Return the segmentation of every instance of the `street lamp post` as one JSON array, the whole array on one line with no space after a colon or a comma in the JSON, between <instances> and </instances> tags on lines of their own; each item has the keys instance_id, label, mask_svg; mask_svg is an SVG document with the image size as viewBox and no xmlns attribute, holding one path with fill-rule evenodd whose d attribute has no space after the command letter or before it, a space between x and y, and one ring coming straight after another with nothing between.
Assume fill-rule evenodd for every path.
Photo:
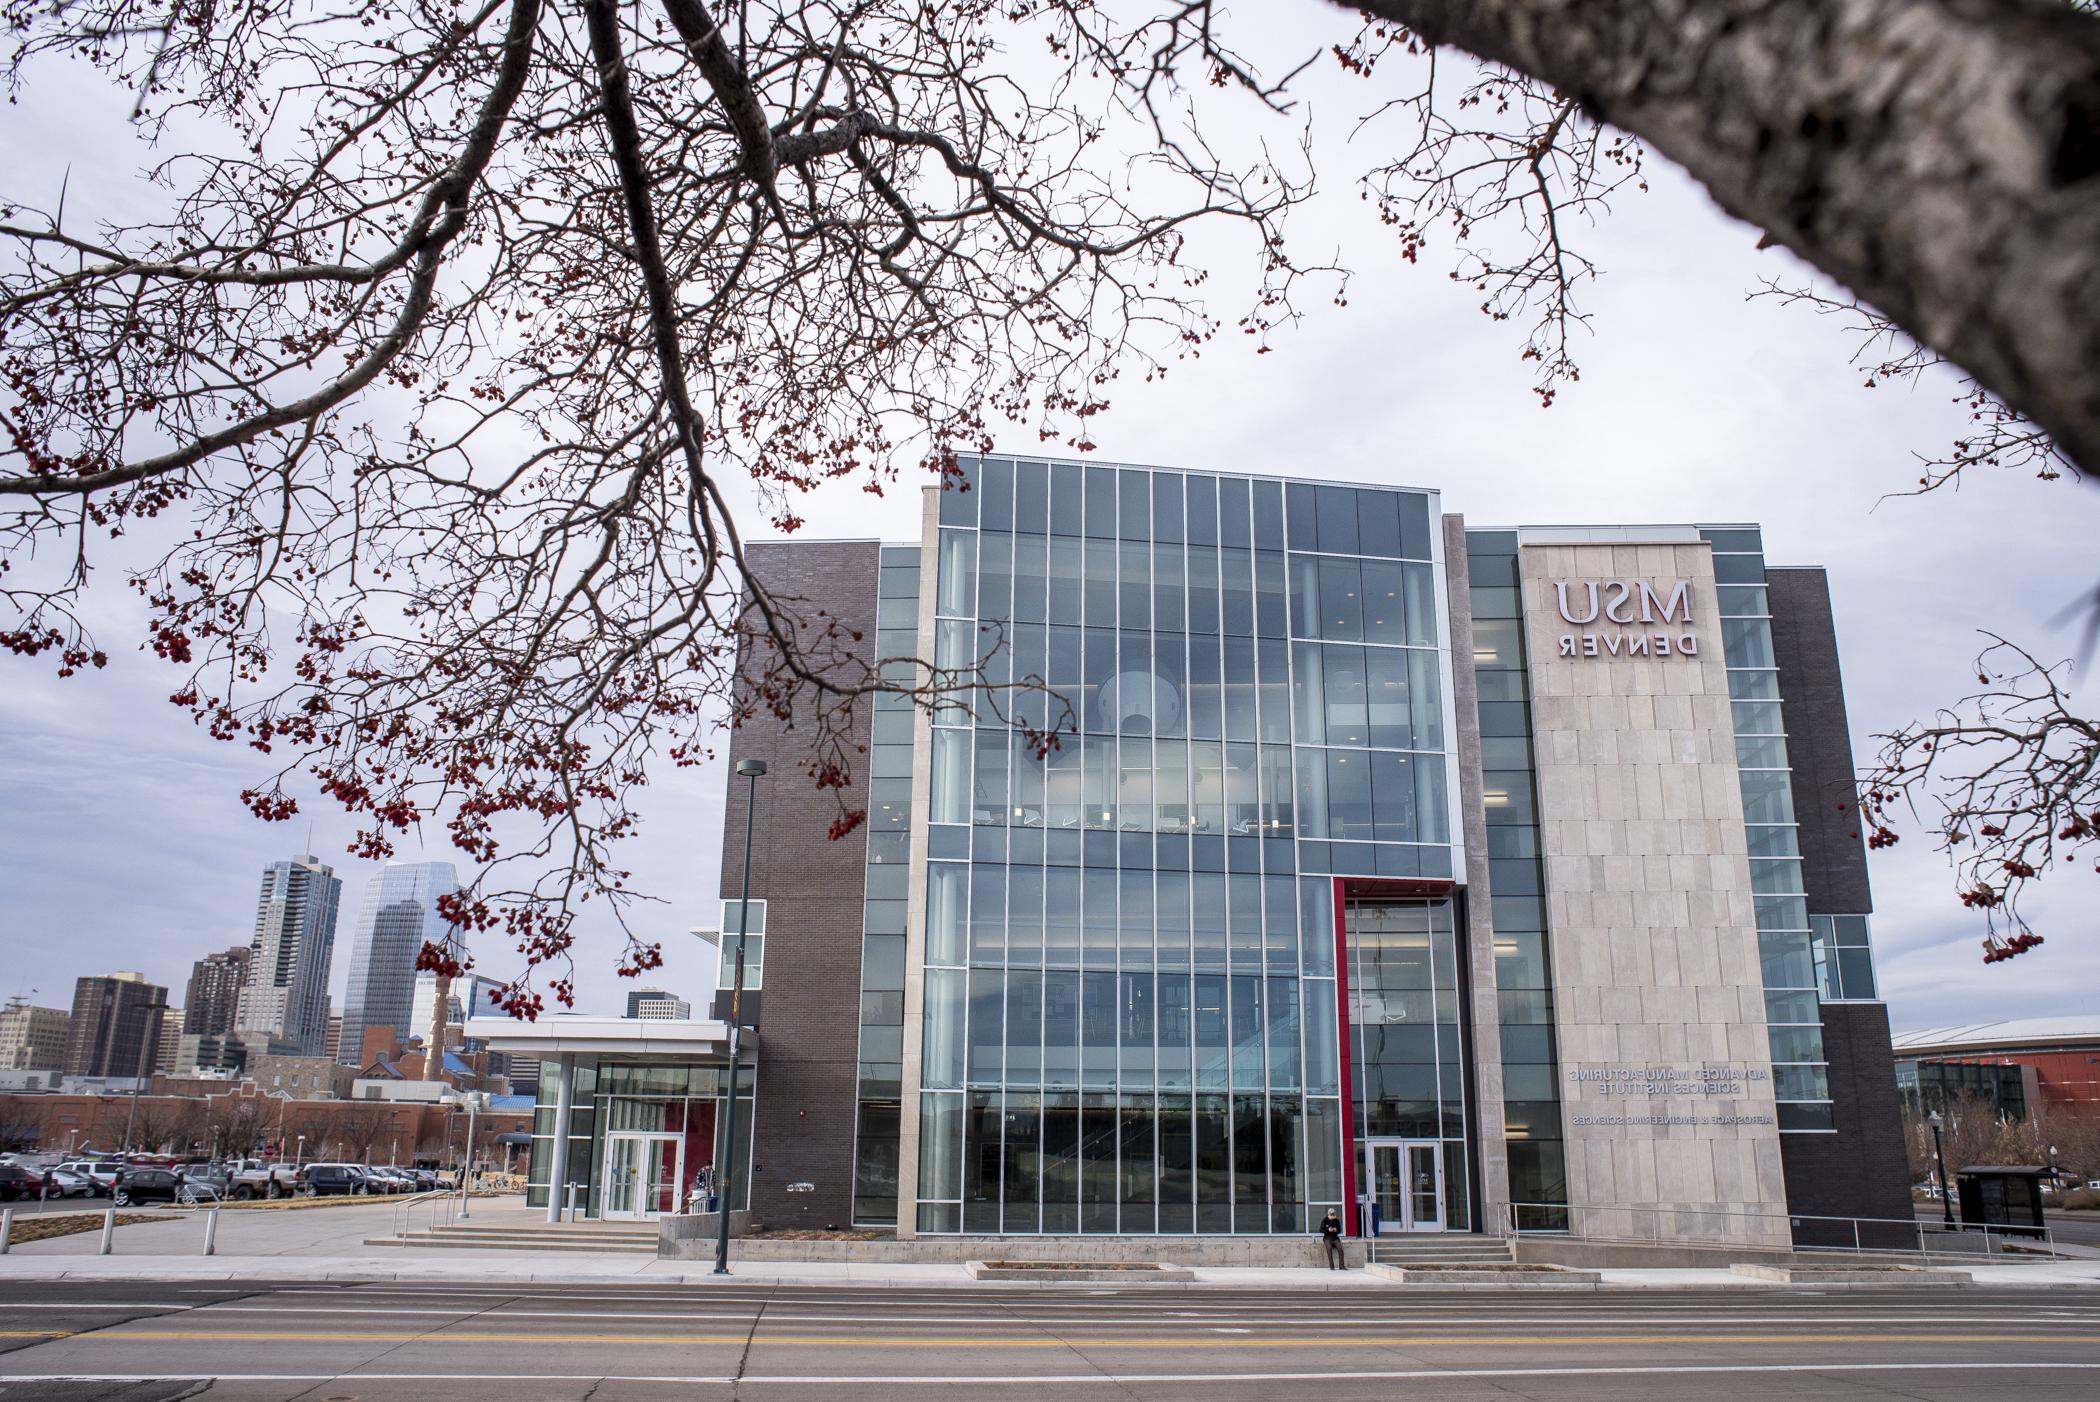
<instances>
[{"instance_id":1,"label":"street lamp post","mask_svg":"<svg viewBox=\"0 0 2100 1402\"><path fill-rule=\"evenodd\" d=\"M137 1070L131 1094L122 1149L127 1156L130 1152L141 1087L147 1073L148 1052L154 1049L154 1039L147 1034L151 1027L151 1015L157 1011L164 1012L169 1006L164 1000L145 1005L142 1011L147 1015L141 1028L140 1049Z\"/></svg>"},{"instance_id":2,"label":"street lamp post","mask_svg":"<svg viewBox=\"0 0 2100 1402\"><path fill-rule=\"evenodd\" d=\"M1955 1225L1945 1161L1942 1137L1943 1118L1937 1110L1928 1115L1928 1123L1932 1131L1939 1176L1945 1226L1952 1229Z\"/></svg>"},{"instance_id":3,"label":"street lamp post","mask_svg":"<svg viewBox=\"0 0 2100 1402\"><path fill-rule=\"evenodd\" d=\"M748 913L753 825L755 813L756 781L767 773L767 764L763 760L745 759L735 765L736 773L748 778L746 825L738 918L737 949L730 1003L727 1104L720 1164L716 1167L718 1234L714 1275L729 1275L728 1253L732 1182L730 1167L733 1160L737 1098L737 1066L740 1049L740 1002L744 984L749 925Z\"/></svg>"},{"instance_id":4,"label":"street lamp post","mask_svg":"<svg viewBox=\"0 0 2100 1402\"><path fill-rule=\"evenodd\" d=\"M481 1092L468 1092L463 1096L469 1115L461 1180L461 1197L460 1220L470 1219L470 1188L474 1155L475 1119L483 1097Z\"/></svg>"}]
</instances>

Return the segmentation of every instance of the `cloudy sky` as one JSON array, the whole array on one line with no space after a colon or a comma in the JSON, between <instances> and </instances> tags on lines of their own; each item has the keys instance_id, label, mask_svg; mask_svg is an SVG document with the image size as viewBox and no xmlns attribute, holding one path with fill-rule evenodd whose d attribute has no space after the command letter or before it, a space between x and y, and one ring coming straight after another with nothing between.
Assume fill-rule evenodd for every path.
<instances>
[{"instance_id":1,"label":"cloudy sky","mask_svg":"<svg viewBox=\"0 0 2100 1402\"><path fill-rule=\"evenodd\" d=\"M1907 498L1913 448L1937 451L1960 430L1951 381L1868 391L1844 360L1849 347L1826 322L1743 296L1761 277L1795 270L1658 160L1647 193L1624 196L1609 223L1583 236L1607 271L1589 298L1596 334L1577 349L1584 375L1548 412L1536 407L1514 333L1479 314L1476 296L1445 279L1449 248L1433 243L1418 266L1403 262L1351 185L1378 147L1377 131L1348 139L1367 89L1318 72L1302 85L1327 192L1295 227L1301 258L1333 250L1358 273L1345 309L1311 298L1307 317L1260 357L1231 337L1157 387L1130 386L1094 428L1096 459L1435 487L1471 523L1762 521L1771 563L1829 566L1857 752L1875 735L1965 694L1980 628L2001 631L2053 659L2080 641L2062 615L2091 574L2100 488L1986 475L1954 494ZM334 984L342 989L351 919L374 865L344 855L350 825L313 804L313 824L266 826L248 817L236 796L260 771L236 749L213 744L165 701L169 673L122 645L106 673L61 684L42 666L0 659L0 989L63 1006L77 975L135 968L179 989L194 958L248 940L261 867L310 846L347 881ZM2100 969L2091 875L2061 874L2036 892L2029 915L2049 942L2007 965L1980 965L1977 924L1954 901L1945 865L1915 832L1893 851L1874 854L1875 941L1894 1026L2090 1011ZM69 209L85 219L132 205L145 153L123 133L129 98L75 82L35 86L0 114L0 148L11 152L4 193L51 201L70 170ZM667 941L666 984L684 978L679 931L714 920L723 773L713 767L659 774L628 864L662 904L646 922ZM912 493L878 504L849 486L807 502L808 536L915 535ZM1303 0L1272 20L1302 52L1343 33L1328 7ZM584 1009L612 1010L623 986L586 941L579 981ZM1217 261L1214 305L1236 315L1246 250L1203 245ZM485 970L508 973L504 949L477 950ZM1034 434L1017 431L1002 446L1031 452Z\"/></svg>"}]
</instances>

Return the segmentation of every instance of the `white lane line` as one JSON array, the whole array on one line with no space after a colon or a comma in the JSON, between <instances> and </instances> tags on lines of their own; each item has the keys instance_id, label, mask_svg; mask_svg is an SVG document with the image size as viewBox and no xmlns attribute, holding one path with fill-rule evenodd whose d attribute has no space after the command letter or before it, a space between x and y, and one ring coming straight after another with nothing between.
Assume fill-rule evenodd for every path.
<instances>
[{"instance_id":1,"label":"white lane line","mask_svg":"<svg viewBox=\"0 0 2100 1402\"><path fill-rule=\"evenodd\" d=\"M1325 1320L1340 1308L1359 1315L1385 1312L1406 1318L1426 1312L1473 1314L1635 1314L1642 1318L1674 1314L1696 1319L1713 1313L1734 1317L1785 1308L1804 1291L1730 1291L1725 1297L1677 1302L1636 1299L1601 1301L1546 1299L1501 1300L1427 1299L1383 1295L1368 1289L1317 1301L1298 1300L1258 1306L1263 1318L1301 1314ZM476 1288L381 1291L361 1287L348 1290L303 1289L271 1291L258 1297L321 1295L340 1300L346 1306L389 1298L510 1299L523 1303L551 1301L606 1303L665 1303L667 1299L686 1298L697 1304L822 1308L846 1308L847 1302L832 1298L786 1297L768 1294L740 1297L696 1292L681 1297L662 1292L632 1295L555 1293ZM1005 1309L1043 1314L1085 1314L1147 1307L1142 1296L1113 1302L1044 1300L1031 1292L1026 1298L1013 1298ZM1189 1318L1248 1314L1254 1307L1244 1302L1209 1303L1178 1299L1159 1301L1158 1315ZM917 1301L884 1291L885 1302L898 1310L982 1308L986 1299L950 1295ZM1988 1312L2030 1317L2034 1306L2016 1302L1964 1304L1964 1315ZM1857 1296L1832 1302L1844 1308L1860 1308ZM2093 1305L2064 1307L2100 1311L2100 1300Z\"/></svg>"},{"instance_id":2,"label":"white lane line","mask_svg":"<svg viewBox=\"0 0 2100 1402\"><path fill-rule=\"evenodd\" d=\"M114 1310L207 1311L214 1316L234 1314L298 1316L310 1315L430 1318L430 1308L297 1306L228 1304L188 1305L106 1302L83 1304L37 1302L6 1305L4 1309L69 1311ZM1092 1327L1158 1327L1162 1317L1193 1319L1210 1326L1241 1324L1323 1328L1385 1328L1409 1322L1409 1316L1336 1316L1281 1320L1267 1314L1195 1315L1177 1312L1166 1316L1148 1313L1070 1321ZM441 1311L487 1321L543 1319L611 1323L643 1320L704 1322L752 1320L757 1312L627 1311L583 1314L573 1310L461 1309ZM877 1314L787 1313L768 1311L765 1323L919 1325L1057 1323L1014 1313L965 1315L906 1312ZM1569 1322L1679 1326L1740 1325L1749 1317L1740 1311L1720 1311L1701 1315L1619 1312L1603 1314L1556 1311L1554 1319ZM1760 1313L1754 1316L1757 1323L1881 1324L1941 1327L1930 1318L1913 1313L1888 1315L1834 1314L1826 1310L1808 1313ZM2056 1311L2002 1320L1971 1320L1974 1324L2013 1327L2090 1325L2097 1315ZM1465 1318L1445 1324L1501 1324L1539 1319L1535 1314L1467 1310Z\"/></svg>"},{"instance_id":3,"label":"white lane line","mask_svg":"<svg viewBox=\"0 0 2100 1402\"><path fill-rule=\"evenodd\" d=\"M659 1375L511 1373L388 1373L355 1371L324 1373L84 1373L0 1374L0 1383L265 1382L349 1382L367 1381L441 1382L610 1382L679 1385L776 1385L865 1387L873 1385L1020 1385L1322 1381L1446 1381L1456 1379L1940 1372L2087 1372L2100 1370L2100 1362L1941 1361L1937 1362L1632 1365L1579 1367L1427 1368L1422 1369L1187 1373L1122 1373L1091 1371L1083 1373L1022 1375L742 1375Z\"/></svg>"}]
</instances>

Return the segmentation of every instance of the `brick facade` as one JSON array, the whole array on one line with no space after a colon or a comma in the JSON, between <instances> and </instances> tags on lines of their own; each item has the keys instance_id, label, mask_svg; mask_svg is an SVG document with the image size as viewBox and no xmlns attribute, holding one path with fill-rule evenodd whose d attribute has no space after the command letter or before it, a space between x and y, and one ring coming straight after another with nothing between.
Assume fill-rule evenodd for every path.
<instances>
[{"instance_id":1,"label":"brick facade","mask_svg":"<svg viewBox=\"0 0 2100 1402\"><path fill-rule=\"evenodd\" d=\"M746 998L745 1021L756 1019L757 1088L750 1203L754 1219L774 1227L845 1227L851 1220L865 840L862 830L835 842L827 835L842 796L814 786L803 768L809 753L803 735L763 712L735 732L730 759L766 760L770 773L759 781L750 897L767 901L763 992L757 1009ZM807 600L862 636L856 653L866 662L874 661L879 546L873 541L753 545L748 553L752 568L777 595ZM731 773L725 814L721 893L732 901L740 890L749 781ZM868 789L864 759L842 799L851 808L866 808ZM868 743L870 707L856 707L854 742ZM797 1183L813 1184L812 1192L788 1192Z\"/></svg>"}]
</instances>

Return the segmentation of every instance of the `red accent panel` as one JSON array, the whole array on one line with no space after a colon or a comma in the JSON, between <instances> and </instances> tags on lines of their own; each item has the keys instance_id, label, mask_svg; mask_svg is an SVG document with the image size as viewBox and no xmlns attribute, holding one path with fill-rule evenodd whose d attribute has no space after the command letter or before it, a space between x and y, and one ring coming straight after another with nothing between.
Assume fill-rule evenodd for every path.
<instances>
[{"instance_id":1,"label":"red accent panel","mask_svg":"<svg viewBox=\"0 0 2100 1402\"><path fill-rule=\"evenodd\" d=\"M1357 1216L1357 1189L1354 1155L1354 1112L1353 1079L1345 884L1343 878L1334 878L1334 922L1340 1081L1342 1114L1341 1125L1344 1193L1343 1216L1346 1232L1350 1235L1363 1235Z\"/></svg>"}]
</instances>

